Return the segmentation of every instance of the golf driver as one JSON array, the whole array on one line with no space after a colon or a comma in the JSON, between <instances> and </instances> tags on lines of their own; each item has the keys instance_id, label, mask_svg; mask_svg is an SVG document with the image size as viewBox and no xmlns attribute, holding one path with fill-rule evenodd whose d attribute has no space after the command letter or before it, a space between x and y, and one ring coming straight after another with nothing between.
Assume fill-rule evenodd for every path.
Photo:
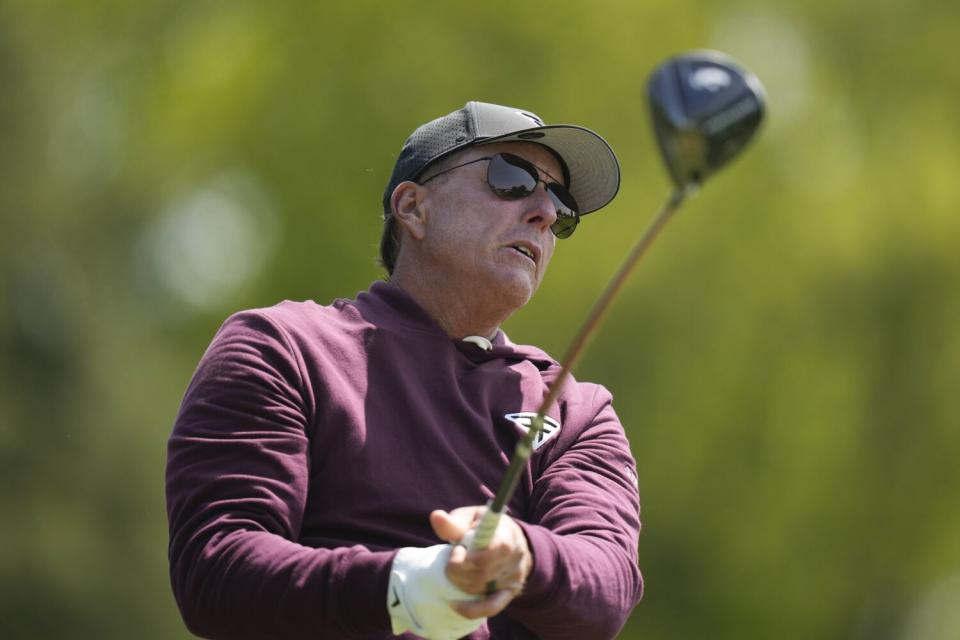
<instances>
[{"instance_id":1,"label":"golf driver","mask_svg":"<svg viewBox=\"0 0 960 640\"><path fill-rule=\"evenodd\" d=\"M531 456L535 439L543 427L545 415L559 395L567 376L582 355L589 340L633 269L685 198L696 191L702 183L739 153L756 132L763 118L765 98L763 88L756 76L722 53L698 49L667 60L654 70L647 83L647 96L658 146L675 187L663 208L650 224L607 286L573 340L561 364L561 370L544 399L526 434L517 444L508 468L495 496L489 503L481 519L463 542L471 550L485 549L489 544L505 509L515 491L525 465Z\"/></svg>"}]
</instances>

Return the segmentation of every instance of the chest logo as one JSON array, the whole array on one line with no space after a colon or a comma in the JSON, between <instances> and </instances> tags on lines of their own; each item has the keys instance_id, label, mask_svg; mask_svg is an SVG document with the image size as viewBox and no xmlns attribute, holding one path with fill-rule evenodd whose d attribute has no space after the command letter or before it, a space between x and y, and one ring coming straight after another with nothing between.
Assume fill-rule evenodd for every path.
<instances>
[{"instance_id":1,"label":"chest logo","mask_svg":"<svg viewBox=\"0 0 960 640\"><path fill-rule=\"evenodd\" d=\"M537 450L560 431L561 427L560 423L549 416L545 416L542 429L535 438L533 444L533 449ZM533 419L537 414L534 412L506 413L504 417L512 422L516 425L526 434L529 430Z\"/></svg>"}]
</instances>

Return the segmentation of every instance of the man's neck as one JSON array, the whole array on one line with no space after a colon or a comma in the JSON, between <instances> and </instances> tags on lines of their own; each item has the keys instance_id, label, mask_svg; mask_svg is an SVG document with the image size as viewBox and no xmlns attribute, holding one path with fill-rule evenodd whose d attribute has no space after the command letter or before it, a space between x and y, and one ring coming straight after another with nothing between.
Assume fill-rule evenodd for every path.
<instances>
[{"instance_id":1,"label":"man's neck","mask_svg":"<svg viewBox=\"0 0 960 640\"><path fill-rule=\"evenodd\" d=\"M478 296L468 287L451 286L448 280L442 279L429 280L398 270L390 277L390 282L403 290L415 300L440 326L451 338L460 339L469 336L481 336L491 340L497 332L501 323L510 315L488 304L478 303Z\"/></svg>"}]
</instances>

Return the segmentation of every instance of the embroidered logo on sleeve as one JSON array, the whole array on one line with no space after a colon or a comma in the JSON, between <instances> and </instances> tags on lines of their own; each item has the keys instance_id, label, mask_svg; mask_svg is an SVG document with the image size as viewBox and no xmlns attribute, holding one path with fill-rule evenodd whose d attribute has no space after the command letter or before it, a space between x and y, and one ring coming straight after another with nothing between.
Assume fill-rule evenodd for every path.
<instances>
[{"instance_id":1,"label":"embroidered logo on sleeve","mask_svg":"<svg viewBox=\"0 0 960 640\"><path fill-rule=\"evenodd\" d=\"M536 450L560 431L561 427L560 423L549 416L545 416L542 429L535 438L533 444L533 449ZM537 414L534 412L522 412L518 413L505 414L505 418L511 421L515 424L525 433L529 431L533 419Z\"/></svg>"},{"instance_id":2,"label":"embroidered logo on sleeve","mask_svg":"<svg viewBox=\"0 0 960 640\"><path fill-rule=\"evenodd\" d=\"M638 477L636 473L633 468L629 465L625 465L623 468L625 476L629 482L635 489L639 491L639 484Z\"/></svg>"}]
</instances>

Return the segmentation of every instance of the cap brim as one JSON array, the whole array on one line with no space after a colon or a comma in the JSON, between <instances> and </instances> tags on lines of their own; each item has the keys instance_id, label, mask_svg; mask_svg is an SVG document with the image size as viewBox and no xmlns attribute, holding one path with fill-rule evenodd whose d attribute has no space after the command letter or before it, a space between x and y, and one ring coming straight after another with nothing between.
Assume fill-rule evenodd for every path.
<instances>
[{"instance_id":1,"label":"cap brim","mask_svg":"<svg viewBox=\"0 0 960 640\"><path fill-rule=\"evenodd\" d=\"M569 190L579 205L581 215L596 211L610 202L618 193L620 182L619 163L610 145L601 137L588 129L575 125L556 124L532 128L486 139L473 143L479 145L505 141L530 142L543 145L555 151L566 163L570 178Z\"/></svg>"}]
</instances>

